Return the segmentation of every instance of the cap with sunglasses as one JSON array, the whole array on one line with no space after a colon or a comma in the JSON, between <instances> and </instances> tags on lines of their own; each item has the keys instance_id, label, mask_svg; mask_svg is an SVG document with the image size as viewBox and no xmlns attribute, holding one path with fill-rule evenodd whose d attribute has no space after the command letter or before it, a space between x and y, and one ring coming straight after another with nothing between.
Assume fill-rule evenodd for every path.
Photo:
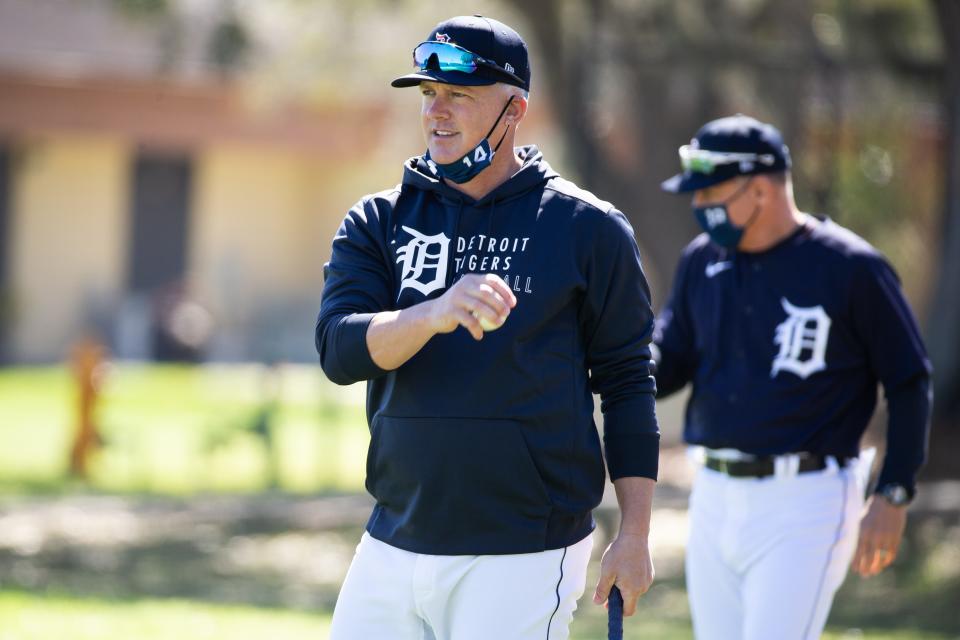
<instances>
[{"instance_id":1,"label":"cap with sunglasses","mask_svg":"<svg viewBox=\"0 0 960 640\"><path fill-rule=\"evenodd\" d=\"M682 146L679 151L683 171L662 183L662 189L672 193L689 192L708 187L739 176L788 171L791 166L790 153L779 131L773 126L741 114L708 122L700 129L689 145Z\"/></svg>"},{"instance_id":2,"label":"cap with sunglasses","mask_svg":"<svg viewBox=\"0 0 960 640\"><path fill-rule=\"evenodd\" d=\"M395 87L417 86L421 81L429 81L468 86L489 85L500 82L517 86L529 91L530 73L527 45L517 32L500 22L480 15L454 17L437 25L425 41L418 45L413 51L414 72L397 78L390 83Z\"/></svg>"}]
</instances>

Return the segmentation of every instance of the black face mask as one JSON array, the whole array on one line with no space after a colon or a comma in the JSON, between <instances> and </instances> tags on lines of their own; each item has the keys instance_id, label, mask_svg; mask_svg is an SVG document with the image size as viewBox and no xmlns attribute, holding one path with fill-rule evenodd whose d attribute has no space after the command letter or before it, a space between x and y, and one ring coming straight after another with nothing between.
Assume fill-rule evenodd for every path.
<instances>
[{"instance_id":1,"label":"black face mask","mask_svg":"<svg viewBox=\"0 0 960 640\"><path fill-rule=\"evenodd\" d=\"M728 206L746 190L753 178L744 182L744 185L723 202L693 207L693 212L702 229L706 232L714 243L722 247L732 249L738 246L746 229L751 225L759 213L760 205L756 207L748 221L742 226L738 226L731 222L729 217Z\"/></svg>"}]
</instances>

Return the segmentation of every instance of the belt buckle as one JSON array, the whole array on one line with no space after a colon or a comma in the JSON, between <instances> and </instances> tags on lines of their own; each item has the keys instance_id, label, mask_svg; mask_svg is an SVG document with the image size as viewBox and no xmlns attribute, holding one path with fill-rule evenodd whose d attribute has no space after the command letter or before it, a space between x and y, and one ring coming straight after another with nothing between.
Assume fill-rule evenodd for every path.
<instances>
[{"instance_id":1,"label":"belt buckle","mask_svg":"<svg viewBox=\"0 0 960 640\"><path fill-rule=\"evenodd\" d=\"M789 477L794 477L799 475L801 456L798 454L787 454L774 457L774 476L778 478Z\"/></svg>"}]
</instances>

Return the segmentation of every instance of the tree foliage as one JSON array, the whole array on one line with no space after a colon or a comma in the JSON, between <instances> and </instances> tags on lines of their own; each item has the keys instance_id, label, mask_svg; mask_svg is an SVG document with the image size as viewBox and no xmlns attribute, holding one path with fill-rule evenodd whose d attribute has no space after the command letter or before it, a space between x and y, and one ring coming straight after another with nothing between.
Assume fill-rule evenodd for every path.
<instances>
[{"instance_id":1,"label":"tree foliage","mask_svg":"<svg viewBox=\"0 0 960 640\"><path fill-rule=\"evenodd\" d=\"M649 270L653 271L655 299L663 301L679 252L695 232L685 201L660 193L659 182L677 170L675 151L706 120L741 111L778 124L793 151L798 200L804 209L826 213L865 236L889 256L903 276L908 294L929 319L928 339L936 370L937 402L941 417L954 416L960 405L960 4L953 0L920 3L907 0L691 0L686 2L605 0L513 0L508 3L525 16L568 149L569 159L583 185L622 205L633 224Z\"/></svg>"}]
</instances>

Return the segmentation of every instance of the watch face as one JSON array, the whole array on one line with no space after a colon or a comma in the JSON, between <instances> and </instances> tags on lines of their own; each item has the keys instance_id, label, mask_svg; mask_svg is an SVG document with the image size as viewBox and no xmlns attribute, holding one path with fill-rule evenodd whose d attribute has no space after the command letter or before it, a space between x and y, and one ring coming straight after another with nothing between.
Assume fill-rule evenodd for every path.
<instances>
[{"instance_id":1,"label":"watch face","mask_svg":"<svg viewBox=\"0 0 960 640\"><path fill-rule=\"evenodd\" d=\"M891 504L898 506L907 504L909 500L909 496L906 488L900 485L889 485L883 489L882 494Z\"/></svg>"}]
</instances>

